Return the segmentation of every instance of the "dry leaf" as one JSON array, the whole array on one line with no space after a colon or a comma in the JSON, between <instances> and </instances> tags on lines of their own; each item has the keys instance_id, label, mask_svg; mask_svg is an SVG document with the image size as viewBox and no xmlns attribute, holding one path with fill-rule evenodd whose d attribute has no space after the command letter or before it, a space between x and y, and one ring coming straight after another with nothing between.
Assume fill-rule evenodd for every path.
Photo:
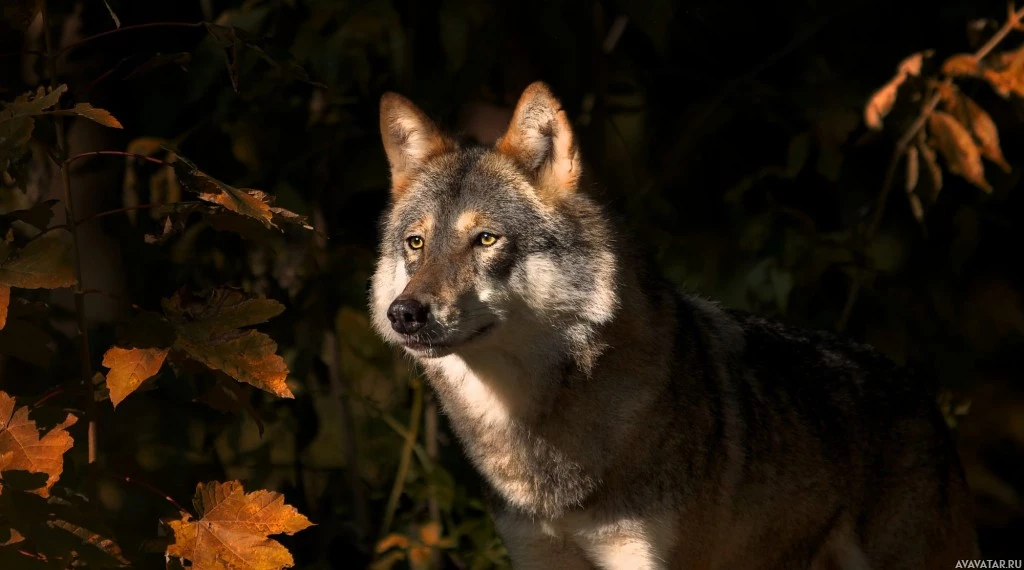
<instances>
[{"instance_id":1,"label":"dry leaf","mask_svg":"<svg viewBox=\"0 0 1024 570\"><path fill-rule=\"evenodd\" d=\"M1018 49L998 54L993 57L991 66L984 69L982 76L1001 97L1008 98L1011 94L1024 98L1024 44Z\"/></svg>"},{"instance_id":2,"label":"dry leaf","mask_svg":"<svg viewBox=\"0 0 1024 570\"><path fill-rule=\"evenodd\" d=\"M11 291L9 286L0 284L0 330L2 330L6 325L10 300L10 295Z\"/></svg>"},{"instance_id":3,"label":"dry leaf","mask_svg":"<svg viewBox=\"0 0 1024 570\"><path fill-rule=\"evenodd\" d=\"M25 406L15 409L15 399L0 391L0 455L4 455L3 470L19 470L48 475L45 486L33 491L43 497L48 497L51 489L61 475L63 468L63 455L74 445L74 440L65 429L78 421L75 416L68 414L65 420L42 436L34 421L29 419L28 408Z\"/></svg>"},{"instance_id":4,"label":"dry leaf","mask_svg":"<svg viewBox=\"0 0 1024 570\"><path fill-rule=\"evenodd\" d=\"M112 128L122 129L123 127L119 121L108 111L103 109L94 107L88 103L80 103L68 110L59 113L80 116L91 120L101 125Z\"/></svg>"},{"instance_id":5,"label":"dry leaf","mask_svg":"<svg viewBox=\"0 0 1024 570\"><path fill-rule=\"evenodd\" d=\"M74 271L72 235L66 230L60 229L47 232L34 239L0 263L0 285L30 289L44 288L51 289L74 286L76 282Z\"/></svg>"},{"instance_id":6,"label":"dry leaf","mask_svg":"<svg viewBox=\"0 0 1024 570\"><path fill-rule=\"evenodd\" d=\"M122 401L133 392L146 380L157 374L160 370L169 351L169 348L137 348L127 349L119 347L112 347L104 354L102 365L110 369L106 377L106 384L109 390L111 401L115 408Z\"/></svg>"},{"instance_id":7,"label":"dry leaf","mask_svg":"<svg viewBox=\"0 0 1024 570\"><path fill-rule=\"evenodd\" d=\"M201 172L185 160L180 160L174 163L175 172L183 187L198 194L200 199L209 202L219 205L235 213L258 220L266 227L277 227L272 223L273 213L270 208L270 203L266 194L257 190L235 188Z\"/></svg>"},{"instance_id":8,"label":"dry leaf","mask_svg":"<svg viewBox=\"0 0 1024 570\"><path fill-rule=\"evenodd\" d=\"M50 526L61 529L72 534L78 538L84 543L96 548L122 565L128 565L131 563L123 557L123 553L117 543L101 534L77 524L63 520L55 520L47 522Z\"/></svg>"},{"instance_id":9,"label":"dry leaf","mask_svg":"<svg viewBox=\"0 0 1024 570\"><path fill-rule=\"evenodd\" d=\"M263 490L245 494L242 485L238 481L224 482L199 483L193 502L199 518L194 521L186 512L179 519L168 522L174 536L174 542L167 547L166 555L190 561L192 570L276 570L292 567L295 562L287 549L278 542L268 537L274 534L293 534L309 527L313 524L293 507L284 503L284 497L279 493Z\"/></svg>"},{"instance_id":10,"label":"dry leaf","mask_svg":"<svg viewBox=\"0 0 1024 570\"><path fill-rule=\"evenodd\" d=\"M905 155L906 163L906 181L905 188L908 193L913 191L917 186L919 179L919 162L918 149L913 145L908 147Z\"/></svg>"},{"instance_id":11,"label":"dry leaf","mask_svg":"<svg viewBox=\"0 0 1024 570\"><path fill-rule=\"evenodd\" d=\"M282 313L285 307L276 300L247 295L239 290L222 287L213 290L203 301L186 301L181 292L177 292L162 303L165 313L174 320L179 322L184 330L196 338L207 338L225 333L238 328L262 323Z\"/></svg>"},{"instance_id":12,"label":"dry leaf","mask_svg":"<svg viewBox=\"0 0 1024 570\"><path fill-rule=\"evenodd\" d=\"M929 118L929 129L936 142L936 146L943 157L949 171L962 177L969 182L988 193L992 193L992 188L985 179L980 150L975 143L970 132L950 114L943 111L935 110Z\"/></svg>"},{"instance_id":13,"label":"dry leaf","mask_svg":"<svg viewBox=\"0 0 1024 570\"><path fill-rule=\"evenodd\" d=\"M972 99L964 95L962 99L962 108L965 115L966 122L978 144L983 157L998 165L1005 172L1009 173L1012 169L1006 161L1001 149L998 128L991 116Z\"/></svg>"},{"instance_id":14,"label":"dry leaf","mask_svg":"<svg viewBox=\"0 0 1024 570\"><path fill-rule=\"evenodd\" d=\"M956 54L946 59L942 66L942 73L949 76L956 77L968 76L973 77L980 75L981 69L979 62L975 56L971 54Z\"/></svg>"},{"instance_id":15,"label":"dry leaf","mask_svg":"<svg viewBox=\"0 0 1024 570\"><path fill-rule=\"evenodd\" d=\"M293 394L286 384L288 369L282 357L276 354L277 344L266 334L251 329L204 340L180 336L173 347L185 352L188 356L214 370L220 370L235 379L284 398L294 398Z\"/></svg>"},{"instance_id":16,"label":"dry leaf","mask_svg":"<svg viewBox=\"0 0 1024 570\"><path fill-rule=\"evenodd\" d=\"M283 311L284 305L271 299L250 296L234 289L218 288L201 301L188 301L180 291L162 302L165 314L174 323L178 333L174 348L212 369L222 371L236 380L247 383L281 397L294 397L286 383L288 368L283 359L276 354L277 345L268 335L252 330L239 330L240 328L265 322Z\"/></svg>"},{"instance_id":17,"label":"dry leaf","mask_svg":"<svg viewBox=\"0 0 1024 570\"><path fill-rule=\"evenodd\" d=\"M33 116L43 113L57 104L61 96L67 89L67 85L61 85L48 92L46 88L40 86L34 93L30 92L17 97L14 101L6 104L0 112L0 175L9 169L11 164L23 155L27 150L26 146L30 139L34 126Z\"/></svg>"},{"instance_id":18,"label":"dry leaf","mask_svg":"<svg viewBox=\"0 0 1024 570\"><path fill-rule=\"evenodd\" d=\"M899 66L897 74L888 82L871 96L865 108L864 119L867 126L874 130L882 130L883 120L891 110L896 101L900 86L911 76L916 76L920 75L924 59L932 54L930 50L913 54L902 61Z\"/></svg>"}]
</instances>

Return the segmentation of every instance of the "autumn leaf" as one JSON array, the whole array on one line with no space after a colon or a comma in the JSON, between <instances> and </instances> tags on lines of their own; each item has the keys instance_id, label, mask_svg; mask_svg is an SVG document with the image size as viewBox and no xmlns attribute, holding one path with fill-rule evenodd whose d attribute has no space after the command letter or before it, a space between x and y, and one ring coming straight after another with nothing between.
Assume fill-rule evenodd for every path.
<instances>
[{"instance_id":1,"label":"autumn leaf","mask_svg":"<svg viewBox=\"0 0 1024 570\"><path fill-rule=\"evenodd\" d=\"M146 380L157 374L161 368L168 353L169 348L135 348L129 349L118 347L112 347L104 354L102 365L110 370L106 377L106 383L110 393L111 402L115 408L125 398L133 392Z\"/></svg>"},{"instance_id":2,"label":"autumn leaf","mask_svg":"<svg viewBox=\"0 0 1024 570\"><path fill-rule=\"evenodd\" d=\"M1024 44L1018 49L997 54L991 58L992 63L982 71L982 76L1001 97L1008 98L1011 94L1020 97L1024 97Z\"/></svg>"},{"instance_id":3,"label":"autumn leaf","mask_svg":"<svg viewBox=\"0 0 1024 570\"><path fill-rule=\"evenodd\" d=\"M213 370L220 370L236 380L247 383L281 397L290 398L294 396L286 384L288 369L282 357L276 354L277 344L266 334L253 330L239 330L240 328L261 323L281 313L285 307L274 300L249 296L233 289L219 288L210 293L202 302L187 300L180 292L163 301L164 312L175 326L178 334L173 347L187 356Z\"/></svg>"},{"instance_id":4,"label":"autumn leaf","mask_svg":"<svg viewBox=\"0 0 1024 570\"><path fill-rule=\"evenodd\" d=\"M175 344L175 348L184 351L188 356L214 370L220 370L237 380L247 383L283 398L294 398L293 394L286 384L288 369L282 357L276 354L277 344L266 334L251 330L209 339L205 342L181 335Z\"/></svg>"},{"instance_id":5,"label":"autumn leaf","mask_svg":"<svg viewBox=\"0 0 1024 570\"><path fill-rule=\"evenodd\" d=\"M991 116L972 99L962 93L958 93L958 97L954 101L946 103L946 109L971 131L983 157L998 165L1005 172L1010 172L1012 169L1005 159L1000 144L998 128Z\"/></svg>"},{"instance_id":6,"label":"autumn leaf","mask_svg":"<svg viewBox=\"0 0 1024 570\"><path fill-rule=\"evenodd\" d=\"M913 191L917 186L919 179L919 169L920 165L919 158L919 150L914 146L910 146L907 150L905 155L906 163L906 181L905 188L908 193Z\"/></svg>"},{"instance_id":7,"label":"autumn leaf","mask_svg":"<svg viewBox=\"0 0 1024 570\"><path fill-rule=\"evenodd\" d=\"M6 172L16 160L25 154L34 126L34 117L57 105L62 95L67 89L66 85L61 85L49 91L41 85L34 93L30 92L17 97L13 102L7 103L0 112L0 174Z\"/></svg>"},{"instance_id":8,"label":"autumn leaf","mask_svg":"<svg viewBox=\"0 0 1024 570\"><path fill-rule=\"evenodd\" d=\"M201 302L185 300L180 290L162 303L165 313L171 318L180 322L189 321L181 327L188 335L201 339L219 335L238 328L263 323L283 312L286 307L276 300L249 296L238 290L223 287L215 289Z\"/></svg>"},{"instance_id":9,"label":"autumn leaf","mask_svg":"<svg viewBox=\"0 0 1024 570\"><path fill-rule=\"evenodd\" d=\"M899 89L909 77L920 75L924 59L931 56L933 52L929 50L912 54L899 63L897 74L871 96L865 108L864 119L867 126L874 130L881 130L884 118L888 115L896 101Z\"/></svg>"},{"instance_id":10,"label":"autumn leaf","mask_svg":"<svg viewBox=\"0 0 1024 570\"><path fill-rule=\"evenodd\" d=\"M174 168L180 182L187 190L197 193L202 200L216 204L238 214L257 220L267 227L276 227L272 222L273 216L267 194L257 190L243 189L236 188L220 181L198 170L184 160L180 160L174 163Z\"/></svg>"},{"instance_id":11,"label":"autumn leaf","mask_svg":"<svg viewBox=\"0 0 1024 570\"><path fill-rule=\"evenodd\" d=\"M992 188L985 179L981 153L974 141L970 132L950 114L943 111L935 110L929 118L929 130L936 141L936 145L946 164L949 171L962 177L972 184L988 193L992 193Z\"/></svg>"},{"instance_id":12,"label":"autumn leaf","mask_svg":"<svg viewBox=\"0 0 1024 570\"><path fill-rule=\"evenodd\" d=\"M941 191L943 184L943 177L941 168L938 163L937 154L935 150L927 143L924 131L923 130L918 133L915 145L919 152L919 157L925 168L930 184L930 192L926 197L930 202L934 202Z\"/></svg>"},{"instance_id":13,"label":"autumn leaf","mask_svg":"<svg viewBox=\"0 0 1024 570\"><path fill-rule=\"evenodd\" d=\"M73 245L71 233L66 230L60 229L44 233L16 251L5 260L0 261L0 285L30 289L46 288L51 289L73 286L76 282L73 261Z\"/></svg>"},{"instance_id":14,"label":"autumn leaf","mask_svg":"<svg viewBox=\"0 0 1024 570\"><path fill-rule=\"evenodd\" d=\"M166 554L171 557L190 561L192 570L275 570L292 567L295 562L286 548L268 536L282 533L290 535L307 528L313 524L292 506L285 504L283 494L262 490L246 494L240 481L199 483L193 502L198 519L194 520L185 512L179 519L167 521L174 535L174 542L167 547Z\"/></svg>"},{"instance_id":15,"label":"autumn leaf","mask_svg":"<svg viewBox=\"0 0 1024 570\"><path fill-rule=\"evenodd\" d=\"M89 119L101 125L112 128L120 129L124 128L121 124L109 111L99 108L94 107L88 103L79 103L70 109L55 111L52 114L77 116Z\"/></svg>"},{"instance_id":16,"label":"autumn leaf","mask_svg":"<svg viewBox=\"0 0 1024 570\"><path fill-rule=\"evenodd\" d=\"M977 58L971 54L956 54L946 59L942 66L942 73L952 77L962 77L966 76L973 77L980 75L981 71L981 67Z\"/></svg>"},{"instance_id":17,"label":"autumn leaf","mask_svg":"<svg viewBox=\"0 0 1024 570\"><path fill-rule=\"evenodd\" d=\"M40 432L35 423L29 419L28 407L15 408L15 399L0 391L0 456L4 457L3 470L17 470L47 474L46 484L33 492L45 497L49 496L50 490L59 478L63 469L63 454L73 446L74 440L65 430L78 420L75 416L68 414L65 420L40 437Z\"/></svg>"}]
</instances>

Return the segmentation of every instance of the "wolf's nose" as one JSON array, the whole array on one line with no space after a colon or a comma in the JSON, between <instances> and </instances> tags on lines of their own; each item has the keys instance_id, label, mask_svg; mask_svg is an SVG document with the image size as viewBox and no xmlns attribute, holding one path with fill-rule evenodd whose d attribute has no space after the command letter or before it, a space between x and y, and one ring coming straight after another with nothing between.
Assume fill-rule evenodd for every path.
<instances>
[{"instance_id":1,"label":"wolf's nose","mask_svg":"<svg viewBox=\"0 0 1024 570\"><path fill-rule=\"evenodd\" d=\"M429 310L429 306L414 299L405 298L407 299L398 298L390 306L387 312L388 317L394 330L403 334L413 334L420 330L427 322Z\"/></svg>"}]
</instances>

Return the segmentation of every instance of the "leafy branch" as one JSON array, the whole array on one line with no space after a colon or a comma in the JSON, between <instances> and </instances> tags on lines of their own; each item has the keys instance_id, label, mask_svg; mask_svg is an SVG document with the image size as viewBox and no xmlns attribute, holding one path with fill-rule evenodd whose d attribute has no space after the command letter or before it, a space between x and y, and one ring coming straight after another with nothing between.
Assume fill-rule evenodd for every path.
<instances>
[{"instance_id":1,"label":"leafy branch","mask_svg":"<svg viewBox=\"0 0 1024 570\"><path fill-rule=\"evenodd\" d=\"M981 64L1012 32L1024 29L1024 7L1018 10L1011 1L1007 9L1007 20L975 53L952 56L943 65L944 77L941 82L933 83L931 94L925 100L918 116L897 140L890 159L869 220L860 229L853 242L862 251L873 239L882 221L900 164L905 161L907 165L907 193L915 216L923 225L925 209L915 191L918 184L919 160L924 160L933 180L933 200L941 185L941 173L935 159L936 152L923 142L925 129L931 125L933 135L940 137L939 148L951 172L960 175L979 188L990 192L991 188L984 179L981 157L985 156L1005 169L1009 168L998 149L998 137L991 119L972 101L956 91L954 78L964 75L983 76ZM931 53L921 52L905 59L900 65L899 74L873 95L865 110L865 118L869 128L882 129L882 120L893 108L900 88L910 76L920 76L923 60ZM861 270L851 283L836 329L841 332L846 329L866 277ZM937 110L941 103L958 110L961 116L957 120ZM987 75L987 79L998 89L1000 75Z\"/></svg>"}]
</instances>

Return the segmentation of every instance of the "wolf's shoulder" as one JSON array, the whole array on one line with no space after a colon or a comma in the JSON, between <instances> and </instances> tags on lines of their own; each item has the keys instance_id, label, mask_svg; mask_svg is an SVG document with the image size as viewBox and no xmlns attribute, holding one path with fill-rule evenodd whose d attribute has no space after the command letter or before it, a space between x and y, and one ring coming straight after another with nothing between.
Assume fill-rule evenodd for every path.
<instances>
[{"instance_id":1,"label":"wolf's shoulder","mask_svg":"<svg viewBox=\"0 0 1024 570\"><path fill-rule=\"evenodd\" d=\"M737 309L722 309L723 316L733 322L740 332L743 341L738 356L743 367L752 370L761 382L789 391L846 391L853 387L864 396L890 398L902 396L915 400L934 391L935 386L920 375L895 362L876 348L827 331L805 328Z\"/></svg>"}]
</instances>

